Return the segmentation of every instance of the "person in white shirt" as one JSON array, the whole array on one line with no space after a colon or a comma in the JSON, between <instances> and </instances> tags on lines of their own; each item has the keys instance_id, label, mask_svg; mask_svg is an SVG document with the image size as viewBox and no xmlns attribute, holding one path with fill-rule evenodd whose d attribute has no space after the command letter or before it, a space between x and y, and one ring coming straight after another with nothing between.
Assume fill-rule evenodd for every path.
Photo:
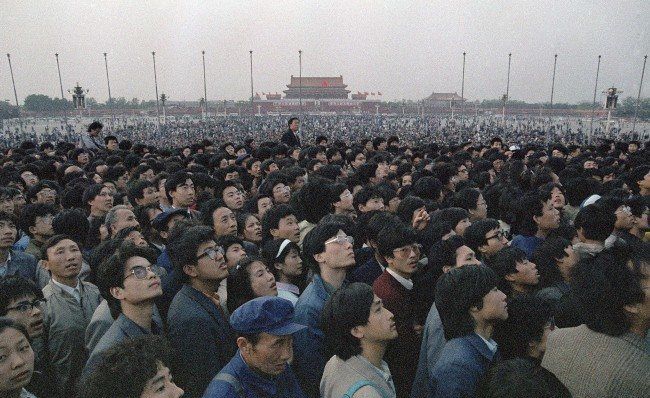
<instances>
[{"instance_id":1,"label":"person in white shirt","mask_svg":"<svg viewBox=\"0 0 650 398\"><path fill-rule=\"evenodd\" d=\"M295 306L301 291L305 286L306 279L299 246L295 243L288 239L275 239L267 242L263 248L262 254L275 277L279 297L289 300Z\"/></svg>"}]
</instances>

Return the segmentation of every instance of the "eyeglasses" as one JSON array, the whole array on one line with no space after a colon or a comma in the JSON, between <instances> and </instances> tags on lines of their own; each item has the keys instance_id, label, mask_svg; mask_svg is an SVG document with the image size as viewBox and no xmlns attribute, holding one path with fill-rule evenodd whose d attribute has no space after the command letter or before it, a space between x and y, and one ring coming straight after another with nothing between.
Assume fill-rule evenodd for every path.
<instances>
[{"instance_id":1,"label":"eyeglasses","mask_svg":"<svg viewBox=\"0 0 650 398\"><path fill-rule=\"evenodd\" d=\"M222 247L218 246L217 247L209 249L208 249L197 257L197 260L207 256L212 260L216 259L217 258L217 254L220 254L222 257L224 254L224 250Z\"/></svg>"},{"instance_id":2,"label":"eyeglasses","mask_svg":"<svg viewBox=\"0 0 650 398\"><path fill-rule=\"evenodd\" d=\"M325 245L333 243L338 243L336 244L342 245L346 243L354 244L354 239L352 236L342 235L337 235L337 236L328 240L324 243Z\"/></svg>"},{"instance_id":3,"label":"eyeglasses","mask_svg":"<svg viewBox=\"0 0 650 398\"><path fill-rule=\"evenodd\" d=\"M14 310L24 313L31 311L35 308L41 309L44 304L46 303L47 299L37 299L31 302L25 301L21 302L15 306L6 308L7 312Z\"/></svg>"},{"instance_id":4,"label":"eyeglasses","mask_svg":"<svg viewBox=\"0 0 650 398\"><path fill-rule=\"evenodd\" d=\"M505 235L503 231L500 231L498 232L492 236L488 237L486 237L486 241L488 241L495 238L500 240L501 239L505 237Z\"/></svg>"},{"instance_id":5,"label":"eyeglasses","mask_svg":"<svg viewBox=\"0 0 650 398\"><path fill-rule=\"evenodd\" d=\"M155 276L159 276L159 273L157 268L155 268L151 265L147 266L135 266L129 271L128 275L124 277L124 280L133 275L134 276L139 280L146 279L148 276L149 271L153 272Z\"/></svg>"},{"instance_id":6,"label":"eyeglasses","mask_svg":"<svg viewBox=\"0 0 650 398\"><path fill-rule=\"evenodd\" d=\"M409 255L412 253L418 254L421 251L422 245L418 244L412 244L399 248L395 249L394 248L393 253L399 252L397 253L404 253L404 254L408 253Z\"/></svg>"}]
</instances>

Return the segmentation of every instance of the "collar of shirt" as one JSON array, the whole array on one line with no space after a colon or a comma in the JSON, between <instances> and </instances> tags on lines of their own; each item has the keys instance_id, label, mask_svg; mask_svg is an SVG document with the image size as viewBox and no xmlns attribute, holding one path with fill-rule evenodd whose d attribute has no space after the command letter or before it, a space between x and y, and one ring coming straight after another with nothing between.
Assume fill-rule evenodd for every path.
<instances>
[{"instance_id":1,"label":"collar of shirt","mask_svg":"<svg viewBox=\"0 0 650 398\"><path fill-rule=\"evenodd\" d=\"M81 299L80 294L80 284L78 280L77 285L75 288L62 284L58 282L53 278L52 277L52 282L57 286L59 287L67 293L71 295L72 295L79 303Z\"/></svg>"},{"instance_id":2,"label":"collar of shirt","mask_svg":"<svg viewBox=\"0 0 650 398\"><path fill-rule=\"evenodd\" d=\"M359 354L360 355L356 355L356 358L367 366L375 371L380 377L382 379L392 386L392 376L389 368L386 362L382 360L381 364L381 368L377 367L369 361L363 355Z\"/></svg>"},{"instance_id":3,"label":"collar of shirt","mask_svg":"<svg viewBox=\"0 0 650 398\"><path fill-rule=\"evenodd\" d=\"M7 258L5 262L0 263L0 268L4 268L3 269L6 273L6 268L9 263L11 260L11 250L9 250L7 254Z\"/></svg>"},{"instance_id":4,"label":"collar of shirt","mask_svg":"<svg viewBox=\"0 0 650 398\"><path fill-rule=\"evenodd\" d=\"M403 286L408 290L412 290L413 288L413 284L412 280L404 278L389 268L386 268L386 271L391 275Z\"/></svg>"},{"instance_id":5,"label":"collar of shirt","mask_svg":"<svg viewBox=\"0 0 650 398\"><path fill-rule=\"evenodd\" d=\"M477 333L476 333L487 346L487 347L493 354L496 353L498 346L498 344L493 340L492 339L488 340L484 338L484 337Z\"/></svg>"},{"instance_id":6,"label":"collar of shirt","mask_svg":"<svg viewBox=\"0 0 650 398\"><path fill-rule=\"evenodd\" d=\"M299 288L295 285L288 283L276 282L277 289L279 290L283 290L288 291L297 295L301 294L300 293Z\"/></svg>"}]
</instances>

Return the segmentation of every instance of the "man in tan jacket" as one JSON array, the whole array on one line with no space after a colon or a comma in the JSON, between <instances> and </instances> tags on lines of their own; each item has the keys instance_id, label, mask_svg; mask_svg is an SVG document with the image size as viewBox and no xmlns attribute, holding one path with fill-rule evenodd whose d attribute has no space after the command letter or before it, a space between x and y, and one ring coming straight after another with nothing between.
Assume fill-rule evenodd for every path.
<instances>
[{"instance_id":1,"label":"man in tan jacket","mask_svg":"<svg viewBox=\"0 0 650 398\"><path fill-rule=\"evenodd\" d=\"M397 397L389 367L383 359L388 343L397 337L397 330L392 313L384 307L381 299L374 294L371 287L362 283L354 283L336 291L325 305L323 314L326 342L335 355L327 362L320 385L320 393L322 398L338 398L342 396L372 398L384 398ZM355 303L354 307L349 305Z\"/></svg>"}]
</instances>

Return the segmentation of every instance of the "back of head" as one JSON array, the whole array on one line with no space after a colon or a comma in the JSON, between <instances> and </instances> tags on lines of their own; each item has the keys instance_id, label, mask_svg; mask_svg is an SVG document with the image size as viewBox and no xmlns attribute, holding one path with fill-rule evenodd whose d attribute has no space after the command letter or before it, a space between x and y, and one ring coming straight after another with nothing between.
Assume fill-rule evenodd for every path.
<instances>
[{"instance_id":1,"label":"back of head","mask_svg":"<svg viewBox=\"0 0 650 398\"><path fill-rule=\"evenodd\" d=\"M500 362L490 369L478 387L477 392L477 398L571 398L571 393L554 374L542 367L537 365L532 361L525 359L518 358Z\"/></svg>"},{"instance_id":2,"label":"back of head","mask_svg":"<svg viewBox=\"0 0 650 398\"><path fill-rule=\"evenodd\" d=\"M576 216L574 223L576 228L586 239L593 240L600 242L604 242L614 229L616 217L613 213L605 209L601 206L597 204L591 204L581 209Z\"/></svg>"}]
</instances>

